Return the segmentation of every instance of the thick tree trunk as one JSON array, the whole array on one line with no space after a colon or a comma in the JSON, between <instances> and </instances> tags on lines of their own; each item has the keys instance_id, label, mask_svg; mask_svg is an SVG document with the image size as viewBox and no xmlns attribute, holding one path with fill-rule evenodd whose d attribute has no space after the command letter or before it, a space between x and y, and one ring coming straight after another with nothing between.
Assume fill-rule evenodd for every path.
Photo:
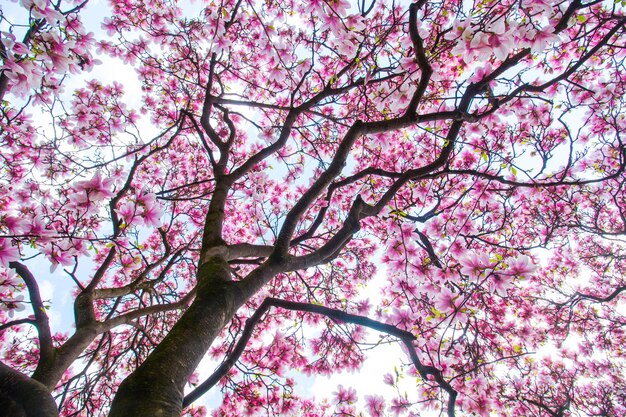
<instances>
[{"instance_id":1,"label":"thick tree trunk","mask_svg":"<svg viewBox=\"0 0 626 417\"><path fill-rule=\"evenodd\" d=\"M122 382L114 399L109 417L176 417L180 416L184 394L183 390L188 378L194 371L212 343L222 329L231 319L238 308L244 301L237 283L230 281L230 269L227 262L220 258L212 257L199 269L196 299L163 340L148 357L142 365Z\"/></svg>"},{"instance_id":2,"label":"thick tree trunk","mask_svg":"<svg viewBox=\"0 0 626 417\"><path fill-rule=\"evenodd\" d=\"M58 412L56 404L48 389L44 385L33 379L19 372L0 362L0 415L15 417L58 417Z\"/></svg>"}]
</instances>

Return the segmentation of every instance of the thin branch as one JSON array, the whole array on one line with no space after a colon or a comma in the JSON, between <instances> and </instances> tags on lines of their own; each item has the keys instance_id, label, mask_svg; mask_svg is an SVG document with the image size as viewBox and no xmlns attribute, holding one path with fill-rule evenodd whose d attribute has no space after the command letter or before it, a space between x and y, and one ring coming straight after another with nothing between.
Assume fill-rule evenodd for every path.
<instances>
[{"instance_id":1,"label":"thin branch","mask_svg":"<svg viewBox=\"0 0 626 417\"><path fill-rule=\"evenodd\" d=\"M195 288L178 301L173 303L155 305L131 311L104 321L99 329L99 332L107 331L122 324L131 324L133 320L145 316L160 313L183 309L189 305L196 292Z\"/></svg>"},{"instance_id":2,"label":"thin branch","mask_svg":"<svg viewBox=\"0 0 626 417\"><path fill-rule=\"evenodd\" d=\"M37 325L36 321L31 319L20 319L11 321L4 324L0 325L0 333L9 328L13 326L15 326L23 324L30 324L36 327Z\"/></svg>"}]
</instances>

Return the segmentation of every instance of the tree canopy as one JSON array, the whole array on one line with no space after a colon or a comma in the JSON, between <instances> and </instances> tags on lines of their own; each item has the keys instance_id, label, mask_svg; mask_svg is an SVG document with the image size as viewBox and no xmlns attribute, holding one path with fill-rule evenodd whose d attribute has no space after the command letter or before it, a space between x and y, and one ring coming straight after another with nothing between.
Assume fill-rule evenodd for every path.
<instances>
[{"instance_id":1,"label":"tree canopy","mask_svg":"<svg viewBox=\"0 0 626 417\"><path fill-rule=\"evenodd\" d=\"M15 416L321 416L608 416L626 416L625 325L626 254L625 111L625 1L539 0L482 0L478 1L328 0L123 0L100 5L78 0L22 0L2 6L0 56L0 408ZM366 395L334 378L337 388L333 398L321 399L301 390L297 379L359 370L371 351L395 343L402 345L402 365L390 374L365 376L397 388L394 395ZM41 287L51 283L64 291L73 304L74 326L63 333L49 323L56 303L42 295ZM223 402L210 411L194 402L210 390L221 390ZM213 374L197 368L203 357L218 365Z\"/></svg>"}]
</instances>

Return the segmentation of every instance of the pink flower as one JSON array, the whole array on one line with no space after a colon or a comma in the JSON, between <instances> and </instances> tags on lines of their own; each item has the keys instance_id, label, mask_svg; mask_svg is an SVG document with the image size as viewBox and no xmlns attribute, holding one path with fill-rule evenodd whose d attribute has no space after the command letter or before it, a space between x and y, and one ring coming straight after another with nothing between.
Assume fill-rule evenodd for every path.
<instances>
[{"instance_id":1,"label":"pink flower","mask_svg":"<svg viewBox=\"0 0 626 417\"><path fill-rule=\"evenodd\" d=\"M490 416L493 408L493 404L491 400L484 395L486 394L481 394L480 397L475 400L469 407L469 411L476 413L482 417L486 417Z\"/></svg>"},{"instance_id":2,"label":"pink flower","mask_svg":"<svg viewBox=\"0 0 626 417\"><path fill-rule=\"evenodd\" d=\"M109 197L112 197L114 194L111 190L114 180L112 179L102 179L99 170L92 179L84 181L79 181L76 185L76 189L79 195L83 190L89 196L90 200L95 201L99 201Z\"/></svg>"},{"instance_id":3,"label":"pink flower","mask_svg":"<svg viewBox=\"0 0 626 417\"><path fill-rule=\"evenodd\" d=\"M24 219L19 217L13 216L6 216L3 221L4 223L11 233L18 234L28 230L28 222Z\"/></svg>"},{"instance_id":4,"label":"pink flower","mask_svg":"<svg viewBox=\"0 0 626 417\"><path fill-rule=\"evenodd\" d=\"M493 72L493 68L491 64L488 62L483 65L475 70L474 74L470 77L469 81L476 83L479 82L488 75L489 75ZM475 153L471 153L471 154L475 156ZM493 84L495 83L490 83Z\"/></svg>"},{"instance_id":5,"label":"pink flower","mask_svg":"<svg viewBox=\"0 0 626 417\"><path fill-rule=\"evenodd\" d=\"M460 272L463 274L473 278L479 277L482 272L487 268L492 266L488 256L484 253L479 255L472 253L458 260L462 267Z\"/></svg>"},{"instance_id":6,"label":"pink flower","mask_svg":"<svg viewBox=\"0 0 626 417\"><path fill-rule=\"evenodd\" d=\"M143 195L137 199L137 204L143 208L143 213L141 214L143 221L146 226L152 226L157 227L162 224L161 219L163 212L156 198L156 194L152 193L148 193Z\"/></svg>"},{"instance_id":7,"label":"pink flower","mask_svg":"<svg viewBox=\"0 0 626 417\"><path fill-rule=\"evenodd\" d=\"M2 300L0 303L0 310L8 311L9 317L13 318L15 312L23 311L25 307L23 303L24 297L23 295L19 295L13 300Z\"/></svg>"},{"instance_id":8,"label":"pink flower","mask_svg":"<svg viewBox=\"0 0 626 417\"><path fill-rule=\"evenodd\" d=\"M28 54L30 52L26 45L20 42L16 42L13 46L13 52L17 54L24 55Z\"/></svg>"},{"instance_id":9,"label":"pink flower","mask_svg":"<svg viewBox=\"0 0 626 417\"><path fill-rule=\"evenodd\" d=\"M533 264L530 257L526 256L520 256L515 259L509 262L509 274L516 275L522 277L526 277L531 274L537 270L537 266Z\"/></svg>"},{"instance_id":10,"label":"pink flower","mask_svg":"<svg viewBox=\"0 0 626 417\"><path fill-rule=\"evenodd\" d=\"M152 206L152 207L145 209L143 214L144 224L150 226L158 227L162 225L161 218L163 213L161 209L157 206Z\"/></svg>"},{"instance_id":11,"label":"pink flower","mask_svg":"<svg viewBox=\"0 0 626 417\"><path fill-rule=\"evenodd\" d=\"M341 16L345 16L350 8L351 7L350 3L346 0L331 0L326 3L335 11L335 12Z\"/></svg>"},{"instance_id":12,"label":"pink flower","mask_svg":"<svg viewBox=\"0 0 626 417\"><path fill-rule=\"evenodd\" d=\"M351 388L345 388L341 385L338 385L338 391L334 393L337 403L345 402L349 404L354 404L357 400L357 394L355 389Z\"/></svg>"},{"instance_id":13,"label":"pink flower","mask_svg":"<svg viewBox=\"0 0 626 417\"><path fill-rule=\"evenodd\" d=\"M267 72L267 79L274 82L279 83L282 81L286 78L284 72L277 66L275 66Z\"/></svg>"},{"instance_id":14,"label":"pink flower","mask_svg":"<svg viewBox=\"0 0 626 417\"><path fill-rule=\"evenodd\" d=\"M531 51L534 53L538 53L542 52L551 44L557 43L560 41L560 37L554 33L554 29L552 27L548 26L537 32L532 42Z\"/></svg>"},{"instance_id":15,"label":"pink flower","mask_svg":"<svg viewBox=\"0 0 626 417\"><path fill-rule=\"evenodd\" d=\"M497 293L501 296L506 296L507 290L514 287L513 282L513 277L509 275L500 273L495 273L490 276L489 282L489 287L490 291Z\"/></svg>"},{"instance_id":16,"label":"pink flower","mask_svg":"<svg viewBox=\"0 0 626 417\"><path fill-rule=\"evenodd\" d=\"M69 250L69 248L62 248L54 244L50 243L42 248L41 252L45 254L51 262L50 272L54 272L59 264L66 266L74 264L74 259L75 251Z\"/></svg>"},{"instance_id":17,"label":"pink flower","mask_svg":"<svg viewBox=\"0 0 626 417\"><path fill-rule=\"evenodd\" d=\"M384 412L385 405L385 401L383 396L377 395L365 395L364 399L365 399L367 409L369 413L373 417L382 417Z\"/></svg>"},{"instance_id":18,"label":"pink flower","mask_svg":"<svg viewBox=\"0 0 626 417\"><path fill-rule=\"evenodd\" d=\"M11 269L6 269L1 271L4 276L4 277L0 276L0 287L11 287L15 288L19 285L20 281L18 281L17 276L17 274Z\"/></svg>"},{"instance_id":19,"label":"pink flower","mask_svg":"<svg viewBox=\"0 0 626 417\"><path fill-rule=\"evenodd\" d=\"M394 384L394 379L392 375L388 373L386 373L383 377L383 381L385 384L393 386Z\"/></svg>"},{"instance_id":20,"label":"pink flower","mask_svg":"<svg viewBox=\"0 0 626 417\"><path fill-rule=\"evenodd\" d=\"M403 398L396 398L392 399L390 407L391 412L396 416L397 416L406 412L410 404L406 398L402 397Z\"/></svg>"},{"instance_id":21,"label":"pink flower","mask_svg":"<svg viewBox=\"0 0 626 417\"><path fill-rule=\"evenodd\" d=\"M397 326L401 328L406 329L410 328L414 323L414 321L408 309L398 309L394 307L393 312L393 318L392 322Z\"/></svg>"},{"instance_id":22,"label":"pink flower","mask_svg":"<svg viewBox=\"0 0 626 417\"><path fill-rule=\"evenodd\" d=\"M71 194L68 198L72 207L78 209L83 209L90 213L95 209L95 202L101 201L114 195L114 194L111 190L114 180L112 179L102 179L99 171L96 173L93 178L89 180L77 182L75 186L75 193Z\"/></svg>"},{"instance_id":23,"label":"pink flower","mask_svg":"<svg viewBox=\"0 0 626 417\"><path fill-rule=\"evenodd\" d=\"M115 210L119 216L121 216L126 224L130 224L135 216L135 206L136 205L131 202L127 202L123 204L122 204Z\"/></svg>"},{"instance_id":24,"label":"pink flower","mask_svg":"<svg viewBox=\"0 0 626 417\"><path fill-rule=\"evenodd\" d=\"M436 297L434 303L436 309L444 313L449 313L454 312L457 308L455 301L458 297L447 288L443 287Z\"/></svg>"},{"instance_id":25,"label":"pink flower","mask_svg":"<svg viewBox=\"0 0 626 417\"><path fill-rule=\"evenodd\" d=\"M13 246L10 239L2 238L0 241L0 265L8 266L9 262L17 260L20 256L18 248L15 246Z\"/></svg>"},{"instance_id":26,"label":"pink flower","mask_svg":"<svg viewBox=\"0 0 626 417\"><path fill-rule=\"evenodd\" d=\"M120 262L123 268L127 270L135 270L141 268L142 264L141 265L141 260L140 258L131 256L131 255L124 254L120 256Z\"/></svg>"}]
</instances>

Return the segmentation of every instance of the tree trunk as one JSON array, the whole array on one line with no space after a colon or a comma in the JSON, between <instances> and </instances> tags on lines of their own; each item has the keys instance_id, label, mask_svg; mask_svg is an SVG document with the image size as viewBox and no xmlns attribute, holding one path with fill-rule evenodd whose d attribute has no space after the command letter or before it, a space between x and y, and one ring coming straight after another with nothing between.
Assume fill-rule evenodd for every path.
<instances>
[{"instance_id":1,"label":"tree trunk","mask_svg":"<svg viewBox=\"0 0 626 417\"><path fill-rule=\"evenodd\" d=\"M188 378L195 370L211 344L244 301L237 283L231 281L230 269L226 261L218 257L213 257L203 264L198 273L197 295L194 301L163 340L140 366L122 382L114 399L109 417L179 417L182 410L183 391Z\"/></svg>"},{"instance_id":2,"label":"tree trunk","mask_svg":"<svg viewBox=\"0 0 626 417\"><path fill-rule=\"evenodd\" d=\"M48 389L42 384L35 380L11 368L0 361L0 414L4 416L19 417L58 417L58 412L56 404Z\"/></svg>"}]
</instances>

